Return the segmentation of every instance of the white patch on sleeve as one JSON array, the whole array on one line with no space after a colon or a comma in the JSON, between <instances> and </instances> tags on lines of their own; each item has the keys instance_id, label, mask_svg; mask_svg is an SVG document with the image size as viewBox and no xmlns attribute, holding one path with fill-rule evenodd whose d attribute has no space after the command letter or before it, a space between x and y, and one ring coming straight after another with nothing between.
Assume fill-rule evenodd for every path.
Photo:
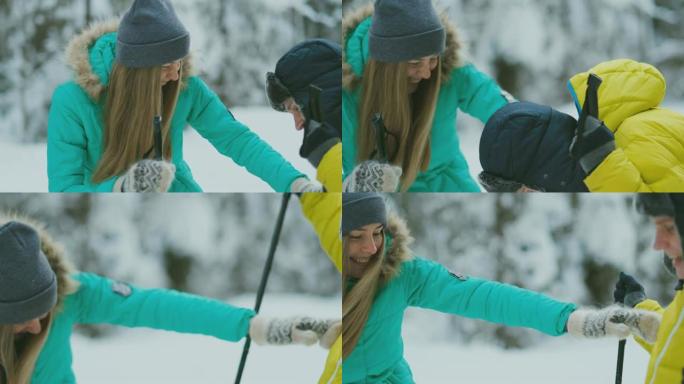
<instances>
[{"instance_id":1,"label":"white patch on sleeve","mask_svg":"<svg viewBox=\"0 0 684 384\"><path fill-rule=\"evenodd\" d=\"M128 297L132 294L132 290L130 286L128 284L121 282L113 282L112 285L112 291L117 294L123 297Z\"/></svg>"}]
</instances>

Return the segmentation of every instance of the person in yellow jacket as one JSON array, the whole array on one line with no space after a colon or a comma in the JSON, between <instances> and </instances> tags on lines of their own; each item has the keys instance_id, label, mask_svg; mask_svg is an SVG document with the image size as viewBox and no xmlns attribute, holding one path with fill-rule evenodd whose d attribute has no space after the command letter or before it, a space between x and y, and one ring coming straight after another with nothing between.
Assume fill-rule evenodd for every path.
<instances>
[{"instance_id":1,"label":"person in yellow jacket","mask_svg":"<svg viewBox=\"0 0 684 384\"><path fill-rule=\"evenodd\" d=\"M318 236L322 247L339 272L342 273L342 244L340 233L342 194L338 192L328 192L326 193L302 193L300 201L304 215L310 221ZM340 191L342 186L341 168L342 150L342 145L339 141L324 155L317 169L317 178L323 185L326 190ZM342 336L341 333L330 349L323 373L318 384L342 384Z\"/></svg>"},{"instance_id":2,"label":"person in yellow jacket","mask_svg":"<svg viewBox=\"0 0 684 384\"><path fill-rule=\"evenodd\" d=\"M602 63L571 78L567 84L579 112L584 104L589 74L593 73L603 79L597 93L599 118L586 126L581 144L577 145L574 158L568 150L577 139L577 122L573 117L548 107L526 102L508 104L495 113L485 127L480 144L480 159L483 169L480 179L486 190L493 192L540 190L551 192L684 192L684 115L659 106L665 97L666 84L663 75L652 65L627 59L621 59Z\"/></svg>"},{"instance_id":3,"label":"person in yellow jacket","mask_svg":"<svg viewBox=\"0 0 684 384\"><path fill-rule=\"evenodd\" d=\"M655 343L649 343L639 338L635 339L649 352L650 356L645 383L650 384L677 384L684 383L684 295L683 291L684 281L683 240L681 234L684 228L684 194L640 194L637 198L637 209L651 217L656 228L656 236L653 249L664 251L664 262L668 270L678 278L674 299L665 309L655 300L647 299L644 288L632 276L621 273L614 294L616 301L623 301L625 305L639 309L652 311L662 314L662 319Z\"/></svg>"}]
</instances>

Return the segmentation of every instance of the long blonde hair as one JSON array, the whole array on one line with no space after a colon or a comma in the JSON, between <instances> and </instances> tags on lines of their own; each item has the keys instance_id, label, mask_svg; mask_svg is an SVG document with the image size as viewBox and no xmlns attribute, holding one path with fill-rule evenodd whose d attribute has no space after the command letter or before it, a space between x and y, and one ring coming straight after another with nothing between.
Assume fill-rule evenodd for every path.
<instances>
[{"instance_id":1,"label":"long blonde hair","mask_svg":"<svg viewBox=\"0 0 684 384\"><path fill-rule=\"evenodd\" d=\"M347 269L344 264L348 263L348 239L347 235L343 240L344 255L343 256L343 320L343 359L346 359L356 346L367 321L378 290L385 282L382 278L382 273L385 255L386 240L385 229L383 229L383 241L363 275L353 287L349 288L350 278L346 273Z\"/></svg>"},{"instance_id":2,"label":"long blonde hair","mask_svg":"<svg viewBox=\"0 0 684 384\"><path fill-rule=\"evenodd\" d=\"M21 339L17 339L15 334L13 325L0 325L0 383L5 384L29 384L39 355L48 336L52 323L53 315L52 310L45 318L41 320L41 332L36 335L30 334L24 335Z\"/></svg>"},{"instance_id":3,"label":"long blonde hair","mask_svg":"<svg viewBox=\"0 0 684 384\"><path fill-rule=\"evenodd\" d=\"M418 88L413 94L409 95L409 80L407 74L407 62L393 63L384 63L371 59L365 67L361 83L361 100L359 116L359 129L357 135L358 161L369 160L376 146L375 134L372 125L372 118L375 113L381 113L387 130L397 139L387 143L388 156L392 156L389 161L403 169L403 175L400 187L402 191L406 191L414 181L419 171L425 171L429 165L431 153L430 136L441 80L441 58L439 58L436 67L432 69L430 78L421 82Z\"/></svg>"},{"instance_id":4,"label":"long blonde hair","mask_svg":"<svg viewBox=\"0 0 684 384\"><path fill-rule=\"evenodd\" d=\"M164 159L171 160L170 126L180 90L182 75L182 60L178 80L169 82L161 87L161 66L146 68L128 68L117 63L113 65L105 101L104 116L103 152L92 178L93 182L98 183L108 178L121 174L137 161L152 154L154 140L153 133L153 118L157 115L162 115L162 138Z\"/></svg>"}]
</instances>

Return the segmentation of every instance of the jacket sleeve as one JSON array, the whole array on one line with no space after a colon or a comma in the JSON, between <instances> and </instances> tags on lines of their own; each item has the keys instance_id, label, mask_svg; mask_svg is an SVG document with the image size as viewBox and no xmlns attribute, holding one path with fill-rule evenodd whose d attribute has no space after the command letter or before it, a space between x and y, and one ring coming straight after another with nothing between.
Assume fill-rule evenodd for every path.
<instances>
[{"instance_id":1,"label":"jacket sleeve","mask_svg":"<svg viewBox=\"0 0 684 384\"><path fill-rule=\"evenodd\" d=\"M239 165L244 167L251 173L266 182L277 192L288 192L293 180L306 176L297 170L267 143L260 139L256 134L243 124L237 121L232 114L224 105L216 94L198 77L190 77L187 91L191 92L193 103L187 122L205 138L222 154L229 157Z\"/></svg>"},{"instance_id":2,"label":"jacket sleeve","mask_svg":"<svg viewBox=\"0 0 684 384\"><path fill-rule=\"evenodd\" d=\"M357 108L356 101L352 94L349 91L343 90L342 119L342 149L343 153L342 157L343 171L343 178L346 178L352 171L356 162L356 134L358 121L357 116Z\"/></svg>"},{"instance_id":3,"label":"jacket sleeve","mask_svg":"<svg viewBox=\"0 0 684 384\"><path fill-rule=\"evenodd\" d=\"M84 128L80 118L74 107L74 103L79 103L81 95L75 95L70 85L66 84L58 87L53 94L48 119L47 142L48 179L50 192L111 192L116 178L115 176L98 184L91 184L86 180L85 169L87 161L87 140Z\"/></svg>"},{"instance_id":4,"label":"jacket sleeve","mask_svg":"<svg viewBox=\"0 0 684 384\"><path fill-rule=\"evenodd\" d=\"M636 305L635 308L638 309L655 312L663 315L664 310L657 301L649 299L644 300ZM649 343L645 340L639 337L634 336L635 341L644 348L647 352L651 353L652 347L653 349L653 344Z\"/></svg>"},{"instance_id":5,"label":"jacket sleeve","mask_svg":"<svg viewBox=\"0 0 684 384\"><path fill-rule=\"evenodd\" d=\"M82 323L105 323L130 327L147 327L156 329L213 336L226 341L238 341L248 334L250 320L256 314L251 310L232 306L219 301L171 290L159 289L142 289L132 285L115 281L92 274L80 273L74 277L81 283L76 295L78 310L77 322Z\"/></svg>"},{"instance_id":6,"label":"jacket sleeve","mask_svg":"<svg viewBox=\"0 0 684 384\"><path fill-rule=\"evenodd\" d=\"M483 123L486 123L493 113L508 103L508 101L498 84L492 78L476 69L473 64L468 64L452 71L449 83L453 85L458 96L458 106L461 110L478 119Z\"/></svg>"},{"instance_id":7,"label":"jacket sleeve","mask_svg":"<svg viewBox=\"0 0 684 384\"><path fill-rule=\"evenodd\" d=\"M342 244L340 236L341 214L341 193L331 192L324 193L303 193L300 199L304 215L313 227L317 234L321 245L324 250L336 267L338 271L342 272ZM339 165L339 157L341 150L341 144L338 143L328 151L319 165L317 177L327 189L331 183L339 186L341 182L339 172L339 166L332 168L337 170L337 172L326 172L328 161Z\"/></svg>"},{"instance_id":8,"label":"jacket sleeve","mask_svg":"<svg viewBox=\"0 0 684 384\"><path fill-rule=\"evenodd\" d=\"M459 275L451 272L441 265L431 261L417 258L406 263L401 273L406 274L404 278L408 305L421 307L471 318L475 318L505 325L531 328L549 335L557 336L566 332L566 324L569 316L576 308L575 304L560 302L542 294L501 283Z\"/></svg>"}]
</instances>

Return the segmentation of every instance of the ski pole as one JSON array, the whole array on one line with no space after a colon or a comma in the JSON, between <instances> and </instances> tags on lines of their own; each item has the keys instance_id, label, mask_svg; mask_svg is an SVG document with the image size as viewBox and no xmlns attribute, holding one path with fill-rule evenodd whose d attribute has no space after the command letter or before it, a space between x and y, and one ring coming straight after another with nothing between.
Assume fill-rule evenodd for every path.
<instances>
[{"instance_id":1,"label":"ski pole","mask_svg":"<svg viewBox=\"0 0 684 384\"><path fill-rule=\"evenodd\" d=\"M624 356L626 343L626 339L624 339L619 341L618 348L617 365L616 369L616 373L615 384L622 384L622 377L624 361ZM616 300L617 303L624 304L624 298L622 301Z\"/></svg>"},{"instance_id":2,"label":"ski pole","mask_svg":"<svg viewBox=\"0 0 684 384\"><path fill-rule=\"evenodd\" d=\"M266 263L262 272L260 284L258 289L256 301L254 309L257 314L259 312L266 286L273 262L274 256L278 243L285 215L291 195L291 193L284 193L283 196L279 213L277 219L275 228L272 236ZM235 384L240 384L244 368L251 343L251 338L247 335L237 373Z\"/></svg>"},{"instance_id":3,"label":"ski pole","mask_svg":"<svg viewBox=\"0 0 684 384\"><path fill-rule=\"evenodd\" d=\"M162 160L162 144L161 123L162 119L160 115L156 115L153 120L154 126L154 144L155 160Z\"/></svg>"}]
</instances>

